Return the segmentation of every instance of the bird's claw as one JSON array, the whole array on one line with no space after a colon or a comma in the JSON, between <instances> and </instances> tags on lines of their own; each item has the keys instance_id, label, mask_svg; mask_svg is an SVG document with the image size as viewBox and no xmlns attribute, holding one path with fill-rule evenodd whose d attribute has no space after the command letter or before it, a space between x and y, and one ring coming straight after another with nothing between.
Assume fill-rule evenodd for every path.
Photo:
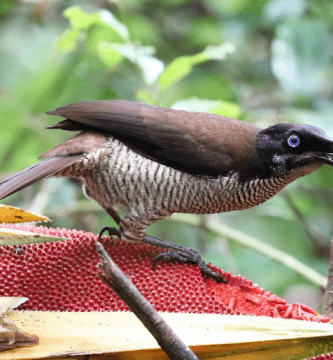
<instances>
[{"instance_id":1,"label":"bird's claw","mask_svg":"<svg viewBox=\"0 0 333 360\"><path fill-rule=\"evenodd\" d=\"M226 283L221 275L211 270L205 263L201 258L200 254L197 251L186 249L190 251L171 251L159 254L154 258L153 263L153 269L155 272L156 263L159 261L172 262L177 261L180 263L194 263L198 266L201 271L202 276L209 278L213 278L217 283Z\"/></svg>"},{"instance_id":2,"label":"bird's claw","mask_svg":"<svg viewBox=\"0 0 333 360\"><path fill-rule=\"evenodd\" d=\"M116 237L121 238L121 234L119 230L114 227L113 227L106 226L102 228L99 234L99 235L98 239L101 240L103 233L107 231L109 236L118 236Z\"/></svg>"}]
</instances>

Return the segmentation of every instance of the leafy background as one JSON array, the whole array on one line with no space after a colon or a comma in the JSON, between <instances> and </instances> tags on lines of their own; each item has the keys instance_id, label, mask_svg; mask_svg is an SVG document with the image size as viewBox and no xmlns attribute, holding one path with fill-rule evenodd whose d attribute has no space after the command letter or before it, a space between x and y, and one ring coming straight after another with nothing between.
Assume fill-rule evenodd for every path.
<instances>
[{"instance_id":1,"label":"leafy background","mask_svg":"<svg viewBox=\"0 0 333 360\"><path fill-rule=\"evenodd\" d=\"M48 131L43 129L57 120L44 112L74 102L98 99L115 99L134 100L172 108L209 112L235 117L265 127L280 122L306 123L321 127L333 138L332 121L332 46L333 2L318 0L238 0L228 1L198 0L40 1L1 1L0 6L0 176L4 177L36 162L40 154L70 136L62 131ZM327 273L329 245L332 234L333 195L332 190L333 169L324 166L312 174L288 186L285 191L257 208L195 219L196 226L177 221L164 221L150 227L148 233L200 250L205 260L246 277L292 302L299 301L320 310L322 291L319 281L309 280L274 259L274 255L285 261L290 255L323 275ZM112 223L96 204L85 199L76 181L65 179L49 179L10 197L2 202L47 215L54 220L49 226L88 230L96 233L104 226ZM265 255L253 249L253 237L289 255L277 254L273 248ZM232 236L206 229L209 222L231 231ZM239 244L237 230L248 236L243 245Z\"/></svg>"}]
</instances>

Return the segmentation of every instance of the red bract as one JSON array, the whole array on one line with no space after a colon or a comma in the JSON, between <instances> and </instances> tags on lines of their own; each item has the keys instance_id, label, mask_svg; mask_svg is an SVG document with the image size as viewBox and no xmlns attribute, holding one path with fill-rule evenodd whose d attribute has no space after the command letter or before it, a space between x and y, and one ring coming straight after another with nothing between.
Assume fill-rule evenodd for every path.
<instances>
[{"instance_id":1,"label":"red bract","mask_svg":"<svg viewBox=\"0 0 333 360\"><path fill-rule=\"evenodd\" d=\"M65 237L71 240L24 245L20 251L16 246L2 247L0 255L0 296L27 296L30 300L21 305L21 309L32 310L77 311L119 311L128 310L127 306L96 276L98 259L94 245L97 240L97 235L81 231L20 225L3 225L3 227L14 228L48 235ZM185 264L172 264L158 263L156 272L152 268L153 258L162 250L146 244L125 242L111 238L103 237L102 244L115 262L138 289L153 305L158 311L258 315L327 322L330 318L319 316L307 306L298 304L291 305L284 300L261 289L244 278L225 273L213 266L212 269L222 274L228 284L218 284L212 280L203 278L197 266Z\"/></svg>"},{"instance_id":2,"label":"red bract","mask_svg":"<svg viewBox=\"0 0 333 360\"><path fill-rule=\"evenodd\" d=\"M96 276L98 259L94 244L98 239L96 235L81 231L21 225L2 224L2 227L18 229L47 235L64 237L71 240L24 245L20 249L16 246L0 247L0 296L22 296L30 299L18 309L48 311L129 311L128 307ZM202 278L199 268L195 265L158 263L156 272L152 268L152 262L155 256L163 250L146 244L138 243L130 243L111 238L103 237L102 244L115 262L149 302L159 311L170 312L206 313L269 316L328 323L329 318L317 315L311 308L301 304L289 304L283 299L253 285L251 281L239 276L234 276L214 266L210 268L224 276L227 284L217 284L214 280ZM326 354L312 359L333 359L332 354Z\"/></svg>"}]
</instances>

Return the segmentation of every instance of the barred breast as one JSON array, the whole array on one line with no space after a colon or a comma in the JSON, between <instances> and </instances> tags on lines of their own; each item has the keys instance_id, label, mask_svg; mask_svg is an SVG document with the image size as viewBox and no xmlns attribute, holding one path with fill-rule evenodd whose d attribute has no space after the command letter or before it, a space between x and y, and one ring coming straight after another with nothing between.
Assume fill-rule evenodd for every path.
<instances>
[{"instance_id":1,"label":"barred breast","mask_svg":"<svg viewBox=\"0 0 333 360\"><path fill-rule=\"evenodd\" d=\"M120 205L125 211L126 215L120 225L120 229L126 240L141 240L145 234L145 228L152 223L170 215L175 212L202 214L217 213L250 208L262 203L273 196L286 185L294 180L299 174L288 174L282 177L277 176L269 179L254 179L241 182L237 173L222 177L214 178L206 176L196 176L174 169L151 160L131 150L116 139L111 138L105 147L87 154L83 162L73 165L57 175L64 176L77 176L83 178L85 194L99 203L107 212L116 205Z\"/></svg>"}]
</instances>

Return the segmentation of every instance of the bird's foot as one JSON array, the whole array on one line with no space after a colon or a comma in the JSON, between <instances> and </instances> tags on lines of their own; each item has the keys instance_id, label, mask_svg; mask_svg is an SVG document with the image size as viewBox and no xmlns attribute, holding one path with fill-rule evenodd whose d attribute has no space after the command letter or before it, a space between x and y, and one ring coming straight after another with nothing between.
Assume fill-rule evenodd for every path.
<instances>
[{"instance_id":1,"label":"bird's foot","mask_svg":"<svg viewBox=\"0 0 333 360\"><path fill-rule=\"evenodd\" d=\"M110 227L106 226L102 228L99 234L99 238L98 236L99 241L100 241L103 235L103 233L107 231L109 236L116 236L120 239L121 238L121 234L119 230L114 227Z\"/></svg>"},{"instance_id":2,"label":"bird's foot","mask_svg":"<svg viewBox=\"0 0 333 360\"><path fill-rule=\"evenodd\" d=\"M168 262L173 261L177 261L181 263L192 263L197 264L201 272L202 276L214 279L218 283L226 283L221 275L211 270L205 263L202 259L198 251L186 248L169 242L165 240L163 240L150 236L146 236L144 242L170 250L172 250L165 253L162 253L156 256L153 261L153 269L155 270L156 263L159 261L164 261Z\"/></svg>"},{"instance_id":3,"label":"bird's foot","mask_svg":"<svg viewBox=\"0 0 333 360\"><path fill-rule=\"evenodd\" d=\"M163 261L168 262L177 261L180 263L192 263L197 264L201 272L202 276L214 279L218 283L226 283L223 279L221 275L211 270L205 263L202 259L198 251L194 250L178 245L172 243L165 240L160 239L150 236L146 235L143 241L149 244L167 249L169 251L165 253L162 253L156 256L153 261L153 268L155 271L156 263L159 261ZM99 240L101 240L103 233L107 231L109 236L116 236L120 239L122 237L120 231L113 227L103 227L99 234Z\"/></svg>"},{"instance_id":4,"label":"bird's foot","mask_svg":"<svg viewBox=\"0 0 333 360\"><path fill-rule=\"evenodd\" d=\"M171 251L164 253L162 253L156 256L153 261L153 269L155 270L156 263L159 261L172 262L177 261L180 263L194 263L198 266L201 271L202 276L214 279L218 283L226 283L221 275L211 270L205 263L201 258L200 254L196 251L191 249L187 249L187 251L181 251L177 252L175 251Z\"/></svg>"}]
</instances>

